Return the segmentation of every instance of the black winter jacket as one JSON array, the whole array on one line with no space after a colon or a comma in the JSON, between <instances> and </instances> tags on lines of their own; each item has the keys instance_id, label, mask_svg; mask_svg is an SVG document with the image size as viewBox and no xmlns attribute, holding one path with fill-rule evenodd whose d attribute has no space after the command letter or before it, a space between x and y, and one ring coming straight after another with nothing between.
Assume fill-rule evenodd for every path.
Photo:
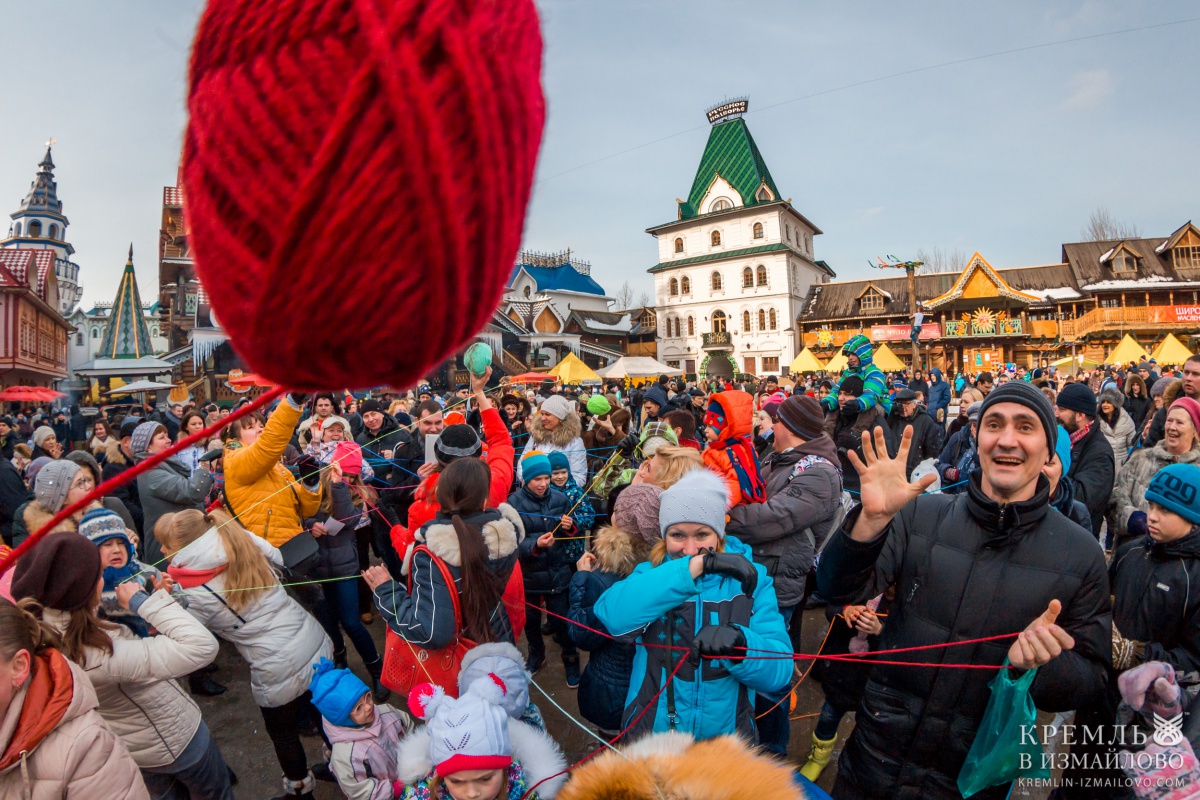
<instances>
[{"instance_id":1,"label":"black winter jacket","mask_svg":"<svg viewBox=\"0 0 1200 800\"><path fill-rule=\"evenodd\" d=\"M897 403L888 419L889 427L895 439L898 448L906 427L910 425L914 428L906 469L908 476L924 460L937 458L941 450L943 427L933 420L922 406L918 405L914 415L910 420L901 415L900 407Z\"/></svg>"},{"instance_id":2,"label":"black winter jacket","mask_svg":"<svg viewBox=\"0 0 1200 800\"><path fill-rule=\"evenodd\" d=\"M1075 646L1040 668L1030 690L1035 704L1044 711L1076 710L1104 693L1111 656L1109 584L1103 554L1093 537L1049 506L1049 482L1041 476L1032 499L1002 506L984 495L977 471L964 495L923 495L906 505L879 536L868 542L856 542L849 536L859 512L853 511L827 545L817 568L819 591L831 603L863 602L894 583L897 592L881 636L880 649L940 644L1020 632L1044 612L1052 598L1063 603L1058 622L1075 640ZM851 783L849 795L873 798L960 798L956 781L990 698L992 671L879 665L870 676L854 730L839 761L839 783ZM899 660L1001 665L1013 640L1007 638L986 643L905 653ZM1008 787L998 787L998 797L1004 797Z\"/></svg>"},{"instance_id":3,"label":"black winter jacket","mask_svg":"<svg viewBox=\"0 0 1200 800\"><path fill-rule=\"evenodd\" d=\"M1148 409L1153 407L1149 398L1144 395L1140 396L1126 395L1123 406L1125 411L1129 413L1133 421L1138 432L1140 433L1144 424Z\"/></svg>"},{"instance_id":4,"label":"black winter jacket","mask_svg":"<svg viewBox=\"0 0 1200 800\"><path fill-rule=\"evenodd\" d=\"M842 488L838 454L828 436L822 436L783 453L771 453L759 468L766 487L767 502L735 506L729 510L726 530L752 549L755 561L763 566L774 580L779 606L783 608L794 606L805 596L806 577L813 566L814 551L832 531L835 515L840 504ZM805 534L805 530L812 530L812 539Z\"/></svg>"},{"instance_id":5,"label":"black winter jacket","mask_svg":"<svg viewBox=\"0 0 1200 800\"><path fill-rule=\"evenodd\" d=\"M558 528L556 536L579 536L578 530L565 531L560 527L561 517L569 513L571 504L566 495L553 486L549 486L545 494L539 497L523 486L510 495L508 502L520 515L525 531L525 537L520 546L520 562L523 574L525 591L529 593L559 594L566 591L571 580L570 559L567 552L566 541L557 540L549 550L543 550L535 544L539 536Z\"/></svg>"},{"instance_id":6,"label":"black winter jacket","mask_svg":"<svg viewBox=\"0 0 1200 800\"><path fill-rule=\"evenodd\" d=\"M857 471L849 460L847 453L851 450L855 451L861 461L863 457L861 435L863 431L879 428L884 432L886 447L889 455L894 457L898 449L898 441L886 423L886 419L880 405L876 404L869 409L853 414L843 414L840 409L825 414L825 430L833 441L839 456L844 488L853 493L859 489L859 477Z\"/></svg>"},{"instance_id":7,"label":"black winter jacket","mask_svg":"<svg viewBox=\"0 0 1200 800\"><path fill-rule=\"evenodd\" d=\"M32 496L15 466L7 459L0 459L0 535L6 545L13 546L13 524L16 513Z\"/></svg>"},{"instance_id":8,"label":"black winter jacket","mask_svg":"<svg viewBox=\"0 0 1200 800\"><path fill-rule=\"evenodd\" d=\"M325 523L332 519L344 525L336 534L327 534L315 537L318 544L318 562L314 570L314 578L331 578L357 575L359 571L359 561L356 537L356 528L363 512L354 506L350 488L343 482L330 484L332 497L331 514L322 511L313 517L304 520L305 528L311 529L316 522Z\"/></svg>"},{"instance_id":9,"label":"black winter jacket","mask_svg":"<svg viewBox=\"0 0 1200 800\"><path fill-rule=\"evenodd\" d=\"M1071 469L1066 477L1072 481L1075 499L1086 506L1092 519L1092 531L1099 531L1114 487L1116 470L1114 454L1097 420L1093 420L1091 429L1071 447Z\"/></svg>"},{"instance_id":10,"label":"black winter jacket","mask_svg":"<svg viewBox=\"0 0 1200 800\"><path fill-rule=\"evenodd\" d=\"M1113 624L1123 637L1144 643L1144 661L1162 661L1172 664L1179 673L1200 672L1200 528L1195 528L1188 534L1175 542L1158 543L1146 535L1119 547L1110 569L1110 578L1114 597Z\"/></svg>"}]
</instances>

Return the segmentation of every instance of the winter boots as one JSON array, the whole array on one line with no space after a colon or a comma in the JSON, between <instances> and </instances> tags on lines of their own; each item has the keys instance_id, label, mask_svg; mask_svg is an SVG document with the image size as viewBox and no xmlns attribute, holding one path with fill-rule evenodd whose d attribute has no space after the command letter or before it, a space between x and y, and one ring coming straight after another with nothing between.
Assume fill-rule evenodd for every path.
<instances>
[{"instance_id":1,"label":"winter boots","mask_svg":"<svg viewBox=\"0 0 1200 800\"><path fill-rule=\"evenodd\" d=\"M837 739L836 734L828 740L819 739L814 732L811 751L805 763L800 770L801 775L810 780L815 782L831 759L833 749Z\"/></svg>"},{"instance_id":2,"label":"winter boots","mask_svg":"<svg viewBox=\"0 0 1200 800\"><path fill-rule=\"evenodd\" d=\"M375 661L369 663L365 663L365 667L370 675L373 698L376 703L383 703L387 701L391 695L391 691L380 683L383 667L383 660L382 656L378 656Z\"/></svg>"},{"instance_id":3,"label":"winter boots","mask_svg":"<svg viewBox=\"0 0 1200 800\"><path fill-rule=\"evenodd\" d=\"M566 686L571 689L577 689L580 682L580 659L578 655L573 656L564 656L563 659L565 674Z\"/></svg>"},{"instance_id":4,"label":"winter boots","mask_svg":"<svg viewBox=\"0 0 1200 800\"><path fill-rule=\"evenodd\" d=\"M303 780L297 781L290 780L285 775L282 780L283 782L284 794L273 799L274 800L313 800L313 791L315 787L315 780L311 770Z\"/></svg>"}]
</instances>

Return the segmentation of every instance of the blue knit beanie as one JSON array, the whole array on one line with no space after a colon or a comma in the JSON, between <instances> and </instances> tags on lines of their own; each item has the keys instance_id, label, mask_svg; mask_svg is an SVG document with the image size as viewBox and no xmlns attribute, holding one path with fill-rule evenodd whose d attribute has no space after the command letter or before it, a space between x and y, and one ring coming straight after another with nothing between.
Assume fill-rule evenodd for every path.
<instances>
[{"instance_id":1,"label":"blue knit beanie","mask_svg":"<svg viewBox=\"0 0 1200 800\"><path fill-rule=\"evenodd\" d=\"M569 460L565 454L561 452L556 451L550 453L548 456L551 472L570 469L570 464Z\"/></svg>"},{"instance_id":2,"label":"blue knit beanie","mask_svg":"<svg viewBox=\"0 0 1200 800\"><path fill-rule=\"evenodd\" d=\"M528 452L520 461L522 473L522 480L526 483L532 479L543 476L549 476L551 473L550 459L541 451L536 450Z\"/></svg>"},{"instance_id":3,"label":"blue knit beanie","mask_svg":"<svg viewBox=\"0 0 1200 800\"><path fill-rule=\"evenodd\" d=\"M317 707L323 718L332 724L342 727L359 727L351 718L350 714L363 696L372 690L348 669L338 669L332 662L322 657L319 662L313 666L314 674L310 684L313 705Z\"/></svg>"},{"instance_id":4,"label":"blue knit beanie","mask_svg":"<svg viewBox=\"0 0 1200 800\"><path fill-rule=\"evenodd\" d=\"M1071 446L1070 437L1066 430L1061 425L1057 427L1057 439L1055 451L1059 458L1062 465L1062 473L1065 477L1071 468Z\"/></svg>"},{"instance_id":5,"label":"blue knit beanie","mask_svg":"<svg viewBox=\"0 0 1200 800\"><path fill-rule=\"evenodd\" d=\"M1200 467L1189 463L1178 463L1169 465L1158 471L1151 481L1145 493L1145 498L1195 524L1200 524Z\"/></svg>"}]
</instances>

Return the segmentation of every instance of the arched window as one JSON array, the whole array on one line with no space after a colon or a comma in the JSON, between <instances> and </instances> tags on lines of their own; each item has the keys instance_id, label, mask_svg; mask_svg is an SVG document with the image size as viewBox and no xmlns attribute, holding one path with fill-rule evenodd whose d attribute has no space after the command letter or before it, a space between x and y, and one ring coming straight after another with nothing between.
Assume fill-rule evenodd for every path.
<instances>
[{"instance_id":1,"label":"arched window","mask_svg":"<svg viewBox=\"0 0 1200 800\"><path fill-rule=\"evenodd\" d=\"M48 237L53 240L58 240L58 226L55 224L51 224L49 228L49 232Z\"/></svg>"},{"instance_id":2,"label":"arched window","mask_svg":"<svg viewBox=\"0 0 1200 800\"><path fill-rule=\"evenodd\" d=\"M727 197L719 197L713 201L710 207L710 212L717 212L734 208L732 203Z\"/></svg>"},{"instance_id":3,"label":"arched window","mask_svg":"<svg viewBox=\"0 0 1200 800\"><path fill-rule=\"evenodd\" d=\"M777 321L776 312L774 308L769 309L769 328L773 330L777 329Z\"/></svg>"},{"instance_id":4,"label":"arched window","mask_svg":"<svg viewBox=\"0 0 1200 800\"><path fill-rule=\"evenodd\" d=\"M684 244L682 238L676 238L674 241L674 253L684 253Z\"/></svg>"},{"instance_id":5,"label":"arched window","mask_svg":"<svg viewBox=\"0 0 1200 800\"><path fill-rule=\"evenodd\" d=\"M767 271L764 265L758 265L756 272L757 278L757 285L762 286L767 286Z\"/></svg>"},{"instance_id":6,"label":"arched window","mask_svg":"<svg viewBox=\"0 0 1200 800\"><path fill-rule=\"evenodd\" d=\"M99 338L99 330L96 326L91 329L91 339L95 339Z\"/></svg>"},{"instance_id":7,"label":"arched window","mask_svg":"<svg viewBox=\"0 0 1200 800\"><path fill-rule=\"evenodd\" d=\"M670 296L677 296L679 293L679 281L675 278L671 278L669 286L669 292Z\"/></svg>"},{"instance_id":8,"label":"arched window","mask_svg":"<svg viewBox=\"0 0 1200 800\"><path fill-rule=\"evenodd\" d=\"M744 332L749 332L752 330L751 325L751 316L749 310L743 311L742 320L742 327Z\"/></svg>"},{"instance_id":9,"label":"arched window","mask_svg":"<svg viewBox=\"0 0 1200 800\"><path fill-rule=\"evenodd\" d=\"M723 283L721 275L719 272L714 271L711 276L711 287L713 291L720 291L723 287Z\"/></svg>"},{"instance_id":10,"label":"arched window","mask_svg":"<svg viewBox=\"0 0 1200 800\"><path fill-rule=\"evenodd\" d=\"M751 288L754 284L753 271L747 266L743 271L743 288Z\"/></svg>"},{"instance_id":11,"label":"arched window","mask_svg":"<svg viewBox=\"0 0 1200 800\"><path fill-rule=\"evenodd\" d=\"M674 324L675 337L681 337L681 320L675 317Z\"/></svg>"},{"instance_id":12,"label":"arched window","mask_svg":"<svg viewBox=\"0 0 1200 800\"><path fill-rule=\"evenodd\" d=\"M721 246L721 236L720 231L713 230L710 236L711 246Z\"/></svg>"},{"instance_id":13,"label":"arched window","mask_svg":"<svg viewBox=\"0 0 1200 800\"><path fill-rule=\"evenodd\" d=\"M83 346L85 342L84 335L82 332L78 332L75 338L75 342L76 346Z\"/></svg>"},{"instance_id":14,"label":"arched window","mask_svg":"<svg viewBox=\"0 0 1200 800\"><path fill-rule=\"evenodd\" d=\"M36 238L41 236L41 222L38 220L32 220L28 226L28 236Z\"/></svg>"},{"instance_id":15,"label":"arched window","mask_svg":"<svg viewBox=\"0 0 1200 800\"><path fill-rule=\"evenodd\" d=\"M758 239L764 238L764 229L762 223L756 222L753 226L753 238Z\"/></svg>"},{"instance_id":16,"label":"arched window","mask_svg":"<svg viewBox=\"0 0 1200 800\"><path fill-rule=\"evenodd\" d=\"M687 320L687 330L688 336L694 336L695 333L694 318L690 315Z\"/></svg>"},{"instance_id":17,"label":"arched window","mask_svg":"<svg viewBox=\"0 0 1200 800\"><path fill-rule=\"evenodd\" d=\"M684 276L681 280L681 293L685 295L690 294L690 278Z\"/></svg>"},{"instance_id":18,"label":"arched window","mask_svg":"<svg viewBox=\"0 0 1200 800\"><path fill-rule=\"evenodd\" d=\"M531 287L527 285L524 287L524 291L523 293L525 298L530 298L532 293L531 291Z\"/></svg>"},{"instance_id":19,"label":"arched window","mask_svg":"<svg viewBox=\"0 0 1200 800\"><path fill-rule=\"evenodd\" d=\"M765 330L767 326L766 325L766 314L765 310L760 309L758 312L758 324L760 330Z\"/></svg>"},{"instance_id":20,"label":"arched window","mask_svg":"<svg viewBox=\"0 0 1200 800\"><path fill-rule=\"evenodd\" d=\"M712 327L714 333L725 333L727 330L727 319L726 315L723 311L717 310L712 314Z\"/></svg>"}]
</instances>

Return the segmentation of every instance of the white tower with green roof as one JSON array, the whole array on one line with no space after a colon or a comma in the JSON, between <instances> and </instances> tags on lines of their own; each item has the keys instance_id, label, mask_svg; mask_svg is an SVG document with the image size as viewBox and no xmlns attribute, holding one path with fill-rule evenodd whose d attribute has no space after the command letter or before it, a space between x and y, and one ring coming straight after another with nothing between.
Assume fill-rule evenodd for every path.
<instances>
[{"instance_id":1,"label":"white tower with green roof","mask_svg":"<svg viewBox=\"0 0 1200 800\"><path fill-rule=\"evenodd\" d=\"M784 373L800 349L795 323L809 288L837 276L826 264L815 259L813 239L823 232L792 206L790 198L783 198L743 118L749 102L741 98L709 109L710 134L687 199L677 199L677 220L647 229L658 241L658 263L648 270L654 276L659 335L658 359L689 372L717 378L747 373L761 376Z\"/></svg>"}]
</instances>

